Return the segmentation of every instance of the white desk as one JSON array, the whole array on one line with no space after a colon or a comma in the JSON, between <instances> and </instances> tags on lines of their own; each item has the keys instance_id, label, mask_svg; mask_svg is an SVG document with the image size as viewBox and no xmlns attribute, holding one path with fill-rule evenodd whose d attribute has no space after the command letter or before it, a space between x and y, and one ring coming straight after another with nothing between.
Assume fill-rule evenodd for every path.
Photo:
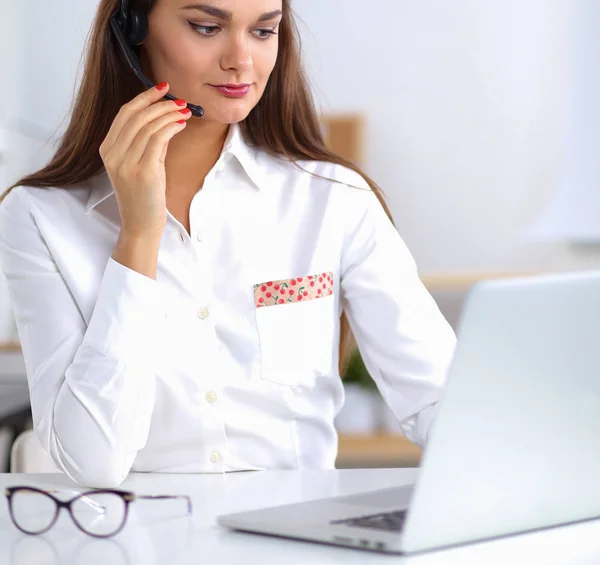
<instances>
[{"instance_id":1,"label":"white desk","mask_svg":"<svg viewBox=\"0 0 600 565\"><path fill-rule=\"evenodd\" d=\"M600 520L420 555L408 558L375 554L343 548L228 531L217 526L214 519L218 514L336 495L341 495L413 482L419 469L381 469L298 472L290 471L251 472L222 475L176 475L132 474L121 487L142 494L188 494L192 496L194 515L186 518L182 501L136 501L137 511L119 535L107 540L97 540L79 532L64 512L53 529L43 536L27 536L16 530L10 521L5 496L0 504L0 563L10 565L60 564L103 565L139 565L264 564L307 565L394 563L409 565L488 565L492 564L513 565L597 565L600 561ZM63 475L18 475L0 474L0 488L12 485L26 484L49 488L72 488L76 486Z\"/></svg>"}]
</instances>

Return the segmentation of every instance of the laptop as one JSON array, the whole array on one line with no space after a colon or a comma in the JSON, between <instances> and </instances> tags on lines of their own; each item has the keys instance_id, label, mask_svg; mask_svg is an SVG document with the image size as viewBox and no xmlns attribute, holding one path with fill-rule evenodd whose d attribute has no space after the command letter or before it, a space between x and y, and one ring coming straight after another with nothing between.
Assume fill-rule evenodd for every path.
<instances>
[{"instance_id":1,"label":"laptop","mask_svg":"<svg viewBox=\"0 0 600 565\"><path fill-rule=\"evenodd\" d=\"M388 553L410 554L599 518L600 514L600 271L545 275L477 283L468 295L458 329L458 344L437 417L430 430L416 483L348 496L330 498L218 516L218 525L232 529Z\"/></svg>"}]
</instances>

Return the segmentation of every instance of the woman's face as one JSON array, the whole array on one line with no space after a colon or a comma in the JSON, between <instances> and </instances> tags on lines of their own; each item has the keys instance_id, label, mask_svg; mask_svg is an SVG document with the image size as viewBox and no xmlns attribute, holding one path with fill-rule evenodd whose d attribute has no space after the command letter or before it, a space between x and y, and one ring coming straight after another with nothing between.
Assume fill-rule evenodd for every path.
<instances>
[{"instance_id":1,"label":"woman's face","mask_svg":"<svg viewBox=\"0 0 600 565\"><path fill-rule=\"evenodd\" d=\"M143 66L156 83L166 81L170 84L169 93L204 108L205 116L201 119L227 124L243 121L260 99L277 60L279 26L282 15L282 0L159 0L149 15L149 28L142 52ZM247 85L243 88L227 88L222 85Z\"/></svg>"}]
</instances>

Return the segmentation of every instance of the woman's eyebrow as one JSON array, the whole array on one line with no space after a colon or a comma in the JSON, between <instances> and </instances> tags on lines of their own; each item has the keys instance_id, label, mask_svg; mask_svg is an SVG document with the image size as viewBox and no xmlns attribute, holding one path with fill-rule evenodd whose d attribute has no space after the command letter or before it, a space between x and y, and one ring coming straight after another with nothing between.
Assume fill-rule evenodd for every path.
<instances>
[{"instance_id":1,"label":"woman's eyebrow","mask_svg":"<svg viewBox=\"0 0 600 565\"><path fill-rule=\"evenodd\" d=\"M213 6L200 4L191 4L182 7L181 9L192 9L204 12L204 13L226 21L231 21L234 15L230 12ZM283 14L281 10L275 10L262 14L258 19L259 22L268 21Z\"/></svg>"},{"instance_id":2,"label":"woman's eyebrow","mask_svg":"<svg viewBox=\"0 0 600 565\"><path fill-rule=\"evenodd\" d=\"M283 14L281 10L275 10L273 11L262 14L257 21L262 22L271 20Z\"/></svg>"}]
</instances>

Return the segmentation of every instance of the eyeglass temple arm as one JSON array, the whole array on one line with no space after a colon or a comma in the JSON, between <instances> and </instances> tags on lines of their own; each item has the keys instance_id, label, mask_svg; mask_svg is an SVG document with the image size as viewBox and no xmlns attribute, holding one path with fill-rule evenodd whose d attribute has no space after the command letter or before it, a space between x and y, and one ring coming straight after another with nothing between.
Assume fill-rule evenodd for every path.
<instances>
[{"instance_id":1,"label":"eyeglass temple arm","mask_svg":"<svg viewBox=\"0 0 600 565\"><path fill-rule=\"evenodd\" d=\"M187 495L135 495L133 499L152 499L156 500L161 499L161 500L170 499L181 499L186 501L187 503L188 514L192 514L192 505L191 498Z\"/></svg>"}]
</instances>

